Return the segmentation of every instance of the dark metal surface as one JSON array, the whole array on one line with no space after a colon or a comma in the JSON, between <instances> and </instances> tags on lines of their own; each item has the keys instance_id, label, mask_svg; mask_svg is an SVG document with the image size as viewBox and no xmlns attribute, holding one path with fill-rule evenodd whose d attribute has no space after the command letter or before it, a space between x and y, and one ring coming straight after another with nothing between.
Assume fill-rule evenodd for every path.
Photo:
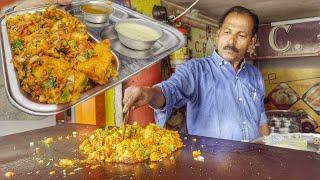
<instances>
[{"instance_id":1,"label":"dark metal surface","mask_svg":"<svg viewBox=\"0 0 320 180\"><path fill-rule=\"evenodd\" d=\"M320 155L315 153L285 149L255 144L193 136L186 136L182 135L185 147L174 154L174 160L169 158L157 163L142 163L130 165L122 164L108 164L92 169L83 165L82 169L70 174L76 168L66 169L66 174L65 179L191 179L262 179L285 179L296 180L306 179L310 180L315 179L319 179ZM8 136L0 137L0 179L5 179L4 174L8 171L13 171L15 174L14 179L64 179L63 169L52 165L62 158L79 158L78 147L82 140L85 134L89 136L96 127L95 126L75 125L62 125ZM202 154L205 159L204 162L195 161L192 156L192 150L201 150ZM47 147L40 142L44 137L53 137L55 141L50 147ZM80 134L72 138L72 131L76 131ZM53 170L57 171L53 176L48 173ZM36 158L43 160L43 163L38 163ZM39 152L35 153L35 147L40 148ZM29 142L34 142L34 146L30 147ZM61 135L64 140L57 140ZM68 134L70 139L65 139Z\"/></svg>"}]
</instances>

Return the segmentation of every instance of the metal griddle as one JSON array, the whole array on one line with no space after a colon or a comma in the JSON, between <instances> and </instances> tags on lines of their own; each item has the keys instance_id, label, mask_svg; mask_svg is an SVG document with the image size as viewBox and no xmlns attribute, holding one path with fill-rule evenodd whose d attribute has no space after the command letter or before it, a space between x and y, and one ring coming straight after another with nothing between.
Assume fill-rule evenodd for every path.
<instances>
[{"instance_id":1,"label":"metal griddle","mask_svg":"<svg viewBox=\"0 0 320 180\"><path fill-rule=\"evenodd\" d=\"M151 164L148 162L129 165L125 164L106 164L93 169L89 166L83 165L81 170L69 175L67 175L77 168L67 169L65 179L174 179L268 179L288 179L292 180L297 179L319 179L320 155L316 153L273 147L264 145L225 140L195 136L187 135L181 135L186 146L173 154L175 160L166 159L161 162ZM0 137L0 179L5 179L4 174L8 171L14 171L15 175L15 179L64 179L63 168L56 167L52 164L62 158L81 158L78 148L84 137L89 135L98 127L94 126L80 125L61 125L18 134ZM192 150L201 150L204 162L195 161L192 156ZM53 137L55 141L50 147L47 147L40 142L44 137ZM45 161L41 165L33 158L37 157ZM33 156L36 146L40 148L39 154ZM56 175L48 175L51 170L56 170ZM79 133L75 138L72 135L73 130ZM51 164L47 166L48 159L52 159ZM29 145L31 141L35 143L33 147ZM56 141L61 135L64 139ZM71 136L69 140L65 139L67 135Z\"/></svg>"}]
</instances>

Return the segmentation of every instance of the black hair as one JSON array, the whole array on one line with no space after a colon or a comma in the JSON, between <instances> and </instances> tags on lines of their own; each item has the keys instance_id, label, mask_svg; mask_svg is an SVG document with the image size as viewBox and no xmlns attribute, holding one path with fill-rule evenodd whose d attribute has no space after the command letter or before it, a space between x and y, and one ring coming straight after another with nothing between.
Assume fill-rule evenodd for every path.
<instances>
[{"instance_id":1,"label":"black hair","mask_svg":"<svg viewBox=\"0 0 320 180\"><path fill-rule=\"evenodd\" d=\"M240 6L235 6L231 8L226 11L221 17L219 21L219 28L221 28L224 22L226 17L231 13L233 12L240 13L248 14L252 19L253 21L253 26L254 24L252 31L252 36L253 36L257 33L259 24L259 19L257 15L250 10L244 7Z\"/></svg>"}]
</instances>

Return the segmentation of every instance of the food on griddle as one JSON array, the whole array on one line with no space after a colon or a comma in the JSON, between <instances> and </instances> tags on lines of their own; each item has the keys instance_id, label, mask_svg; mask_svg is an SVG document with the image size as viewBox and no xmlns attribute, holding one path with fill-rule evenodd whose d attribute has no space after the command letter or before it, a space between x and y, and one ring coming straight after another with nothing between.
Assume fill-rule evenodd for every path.
<instances>
[{"instance_id":1,"label":"food on griddle","mask_svg":"<svg viewBox=\"0 0 320 180\"><path fill-rule=\"evenodd\" d=\"M73 136L77 136L79 134L75 131L73 131L72 134Z\"/></svg>"},{"instance_id":2,"label":"food on griddle","mask_svg":"<svg viewBox=\"0 0 320 180\"><path fill-rule=\"evenodd\" d=\"M197 151L192 151L192 154L194 158L195 158L201 155L201 151L199 150L195 150Z\"/></svg>"},{"instance_id":3,"label":"food on griddle","mask_svg":"<svg viewBox=\"0 0 320 180\"><path fill-rule=\"evenodd\" d=\"M283 83L279 85L269 94L268 98L269 97L275 106L276 106L280 109L287 109L292 105L299 100L299 95L285 83Z\"/></svg>"},{"instance_id":4,"label":"food on griddle","mask_svg":"<svg viewBox=\"0 0 320 180\"><path fill-rule=\"evenodd\" d=\"M40 159L41 160L37 160L38 164L43 164L44 162L44 161Z\"/></svg>"},{"instance_id":5,"label":"food on griddle","mask_svg":"<svg viewBox=\"0 0 320 180\"><path fill-rule=\"evenodd\" d=\"M34 142L30 142L29 145L31 147L35 146L34 145Z\"/></svg>"},{"instance_id":6,"label":"food on griddle","mask_svg":"<svg viewBox=\"0 0 320 180\"><path fill-rule=\"evenodd\" d=\"M58 165L58 166L63 168L72 167L76 164L75 160L67 159L60 159Z\"/></svg>"},{"instance_id":7,"label":"food on griddle","mask_svg":"<svg viewBox=\"0 0 320 180\"><path fill-rule=\"evenodd\" d=\"M137 123L133 125L126 125L126 130L124 133L124 126L118 128L114 128L110 130L106 130L100 129L96 130L94 134L87 139L83 141L79 148L81 152L87 156L87 161L90 162L94 161L109 162L131 163L142 162L146 160L155 161L159 161L166 157L167 157L177 150L183 147L182 141L177 131L172 131L161 128L154 124L150 124L144 128L140 127Z\"/></svg>"},{"instance_id":8,"label":"food on griddle","mask_svg":"<svg viewBox=\"0 0 320 180\"><path fill-rule=\"evenodd\" d=\"M90 42L89 37L84 24L76 18L69 14L61 10L53 8L49 8L42 12L37 12L33 14L24 14L15 16L7 19L7 24L9 35L10 43L12 47L13 57L12 61L17 72L18 77L22 90L31 96L32 99L39 102L53 104L67 103L79 99L81 94L97 84L106 84L108 80L116 76L115 59L112 55L110 48L110 42L105 40L97 44Z\"/></svg>"},{"instance_id":9,"label":"food on griddle","mask_svg":"<svg viewBox=\"0 0 320 180\"><path fill-rule=\"evenodd\" d=\"M53 138L49 138L45 137L42 141L45 145L49 145L53 143Z\"/></svg>"},{"instance_id":10,"label":"food on griddle","mask_svg":"<svg viewBox=\"0 0 320 180\"><path fill-rule=\"evenodd\" d=\"M12 177L16 174L14 172L10 171L9 171L5 173L6 178L14 178Z\"/></svg>"},{"instance_id":11,"label":"food on griddle","mask_svg":"<svg viewBox=\"0 0 320 180\"><path fill-rule=\"evenodd\" d=\"M200 155L202 154L200 150L195 150L197 151L192 151L192 155L194 159L194 160L199 161L204 161L204 157Z\"/></svg>"}]
</instances>

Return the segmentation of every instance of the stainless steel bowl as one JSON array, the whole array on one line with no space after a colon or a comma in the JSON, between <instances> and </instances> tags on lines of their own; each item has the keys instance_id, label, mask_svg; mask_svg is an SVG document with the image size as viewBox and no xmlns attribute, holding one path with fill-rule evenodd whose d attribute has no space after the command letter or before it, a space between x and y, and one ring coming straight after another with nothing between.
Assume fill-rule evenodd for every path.
<instances>
[{"instance_id":1,"label":"stainless steel bowl","mask_svg":"<svg viewBox=\"0 0 320 180\"><path fill-rule=\"evenodd\" d=\"M158 39L160 39L163 33L162 31L157 24L145 21L146 20L140 19L136 19L130 18L132 19L128 19L122 20L116 23L115 28L116 32L117 30L119 40L122 44L131 49L138 50L146 50L151 48L155 43ZM158 33L159 34L158 38L149 41L139 40L133 39L119 32L119 25L120 25L124 23L133 23L143 25L148 27L152 29Z\"/></svg>"},{"instance_id":2,"label":"stainless steel bowl","mask_svg":"<svg viewBox=\"0 0 320 180\"><path fill-rule=\"evenodd\" d=\"M109 15L112 13L113 9L112 7L104 2L98 1L90 1L90 2L83 4L80 8L84 16L84 20L85 20L92 23L108 23L109 21ZM106 13L102 14L90 13L84 10L83 7L88 6L95 6L108 9L109 11Z\"/></svg>"}]
</instances>

